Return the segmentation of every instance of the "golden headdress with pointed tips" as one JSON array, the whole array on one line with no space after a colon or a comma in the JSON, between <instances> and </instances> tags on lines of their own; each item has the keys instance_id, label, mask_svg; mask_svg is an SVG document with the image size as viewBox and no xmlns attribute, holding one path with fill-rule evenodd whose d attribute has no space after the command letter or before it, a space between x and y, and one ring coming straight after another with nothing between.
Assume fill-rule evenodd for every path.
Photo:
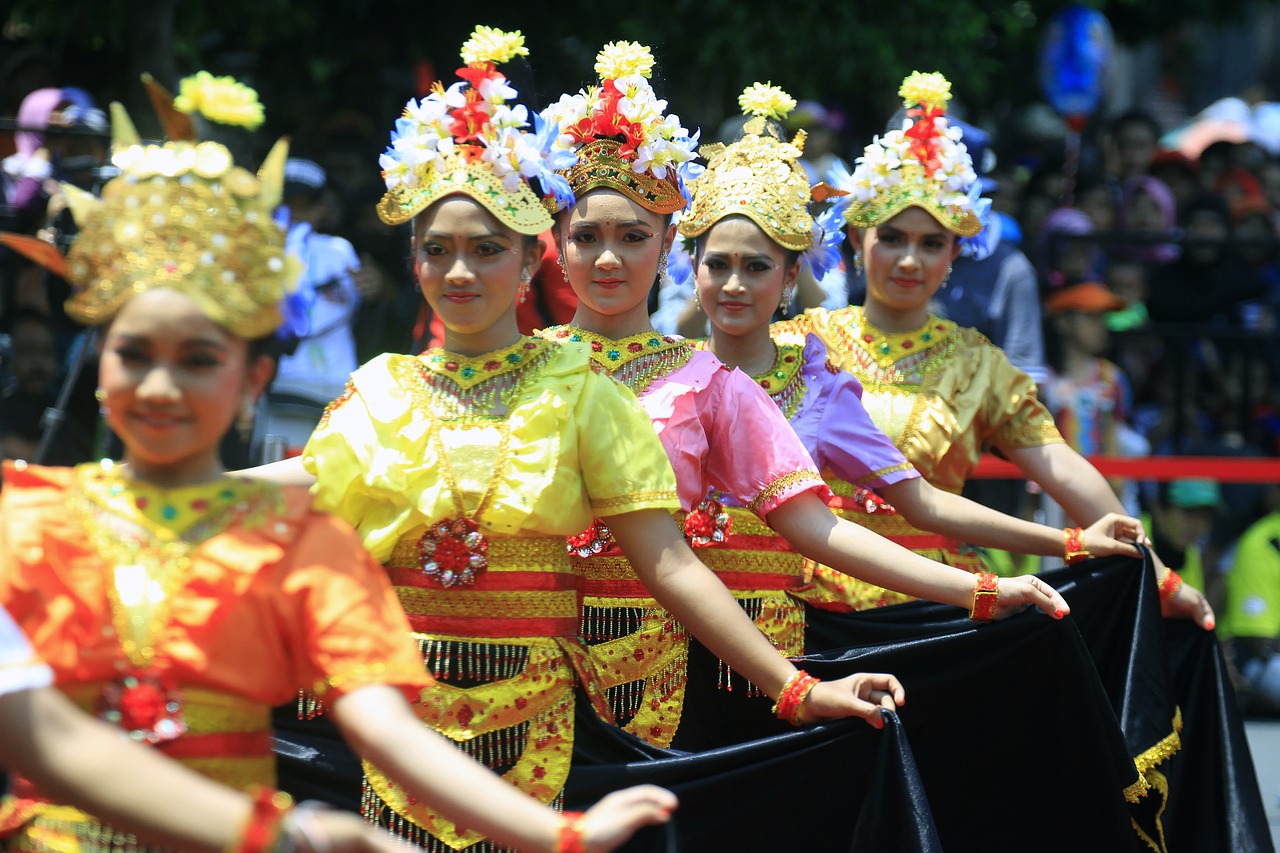
<instances>
[{"instance_id":1,"label":"golden headdress with pointed tips","mask_svg":"<svg viewBox=\"0 0 1280 853\"><path fill-rule=\"evenodd\" d=\"M946 103L951 97L950 84L942 74L914 72L904 80L899 91L909 115L902 128L876 137L857 161L854 173L833 172L831 182L854 197L846 217L850 224L861 228L874 227L912 206L923 208L955 235L966 237L978 234L983 227L974 209L980 187L959 128L950 126L946 116Z\"/></svg>"},{"instance_id":2,"label":"golden headdress with pointed tips","mask_svg":"<svg viewBox=\"0 0 1280 853\"><path fill-rule=\"evenodd\" d=\"M153 288L169 288L190 296L209 319L248 340L270 334L282 322L278 305L297 278L298 263L284 252L284 232L271 218L281 198L287 142L279 141L256 176L234 164L231 154L220 143L196 141L192 124L173 107L173 96L147 76L143 80L166 130L178 138L161 145L144 145L122 105L111 104L113 131L112 162L121 172L104 186L100 199L67 183L61 186L79 230L66 259L40 251L34 238L6 234L4 241L32 259L65 276L76 291L66 304L69 316L89 326L108 322L131 297Z\"/></svg>"},{"instance_id":3,"label":"golden headdress with pointed tips","mask_svg":"<svg viewBox=\"0 0 1280 853\"><path fill-rule=\"evenodd\" d=\"M657 98L648 80L655 62L648 47L633 42L612 42L598 53L595 69L601 77L601 83L575 95L566 95L543 111L542 118L559 129L554 150L567 154L572 165L561 171L574 195L580 196L596 188L615 189L643 207L658 214L671 214L683 209L689 201L684 183L698 171L693 162L698 134L690 135L676 115L665 114L667 102ZM568 206L563 197L544 199L553 214Z\"/></svg>"},{"instance_id":4,"label":"golden headdress with pointed tips","mask_svg":"<svg viewBox=\"0 0 1280 853\"><path fill-rule=\"evenodd\" d=\"M808 176L799 160L803 152L805 133L799 130L791 143L780 137L768 120L785 118L796 102L779 87L757 83L745 90L738 101L749 118L744 126L742 138L729 145L715 144L702 146L698 152L708 161L706 171L691 184L692 200L689 210L677 227L684 237L698 237L725 216L742 215L751 220L781 246L789 250L804 251L812 245L814 221L808 208L812 193Z\"/></svg>"},{"instance_id":5,"label":"golden headdress with pointed tips","mask_svg":"<svg viewBox=\"0 0 1280 853\"><path fill-rule=\"evenodd\" d=\"M379 160L387 190L377 207L378 216L389 225L405 223L440 199L458 193L472 198L517 233L535 236L551 227L552 221L529 179L538 178L544 191L551 191L556 172L547 159L551 139L528 132L528 111L523 105L507 106L518 94L495 65L528 53L521 34L478 26L460 51L465 65L456 72L463 79L446 90L440 86L420 101L410 100L395 125L390 146Z\"/></svg>"}]
</instances>

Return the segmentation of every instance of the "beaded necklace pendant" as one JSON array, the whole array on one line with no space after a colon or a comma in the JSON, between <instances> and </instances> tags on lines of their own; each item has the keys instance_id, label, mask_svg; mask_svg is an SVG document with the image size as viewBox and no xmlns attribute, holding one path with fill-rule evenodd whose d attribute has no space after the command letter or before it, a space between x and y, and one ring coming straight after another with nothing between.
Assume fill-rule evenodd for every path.
<instances>
[{"instance_id":1,"label":"beaded necklace pendant","mask_svg":"<svg viewBox=\"0 0 1280 853\"><path fill-rule=\"evenodd\" d=\"M111 465L83 466L69 504L83 521L89 540L108 568L106 587L114 630L125 656L117 662L118 677L105 685L95 705L98 717L125 730L132 739L155 744L173 740L186 732L182 696L168 670L156 665L156 642L168 621L173 598L188 579L192 552L202 543L237 523L253 526L283 507L280 489L269 483L230 478L196 486L169 490L125 479Z\"/></svg>"},{"instance_id":2,"label":"beaded necklace pendant","mask_svg":"<svg viewBox=\"0 0 1280 853\"><path fill-rule=\"evenodd\" d=\"M511 346L470 360L437 348L426 351L416 359L418 373L413 384L425 395L426 401L436 417L453 418L471 415L491 415L500 407L509 407L519 391L547 360L554 348L544 340L526 337Z\"/></svg>"},{"instance_id":3,"label":"beaded necklace pendant","mask_svg":"<svg viewBox=\"0 0 1280 853\"><path fill-rule=\"evenodd\" d=\"M867 322L862 308L852 308L831 325L844 348L850 352L854 362L852 371L868 389L881 390L888 388L916 388L954 353L956 323L931 315L923 326L910 332L889 334L882 332Z\"/></svg>"},{"instance_id":4,"label":"beaded necklace pendant","mask_svg":"<svg viewBox=\"0 0 1280 853\"><path fill-rule=\"evenodd\" d=\"M616 340L573 326L566 325L545 330L544 335L552 340L588 343L593 363L616 378L640 397L652 384L687 363L694 353L690 342L650 331Z\"/></svg>"},{"instance_id":5,"label":"beaded necklace pendant","mask_svg":"<svg viewBox=\"0 0 1280 853\"><path fill-rule=\"evenodd\" d=\"M761 388L766 391L783 412L788 421L793 418L807 390L807 384L802 373L804 349L802 345L775 344L776 353L774 364L765 372L752 377Z\"/></svg>"}]
</instances>

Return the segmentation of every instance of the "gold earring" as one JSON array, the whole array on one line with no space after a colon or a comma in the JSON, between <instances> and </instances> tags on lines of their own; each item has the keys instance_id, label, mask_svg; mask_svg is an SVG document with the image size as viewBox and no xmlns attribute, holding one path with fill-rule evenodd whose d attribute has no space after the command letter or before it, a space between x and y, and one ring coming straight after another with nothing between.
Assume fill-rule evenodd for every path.
<instances>
[{"instance_id":1,"label":"gold earring","mask_svg":"<svg viewBox=\"0 0 1280 853\"><path fill-rule=\"evenodd\" d=\"M779 310L784 312L788 310L794 300L795 294L795 286L790 286L792 287L784 288L779 306Z\"/></svg>"},{"instance_id":2,"label":"gold earring","mask_svg":"<svg viewBox=\"0 0 1280 853\"><path fill-rule=\"evenodd\" d=\"M853 264L856 274L862 275L864 271L864 268L862 256L860 252L856 252L853 256Z\"/></svg>"},{"instance_id":3,"label":"gold earring","mask_svg":"<svg viewBox=\"0 0 1280 853\"><path fill-rule=\"evenodd\" d=\"M524 268L521 273L520 282L517 292L517 302L523 305L527 300L530 289L532 277L532 273L528 268Z\"/></svg>"},{"instance_id":4,"label":"gold earring","mask_svg":"<svg viewBox=\"0 0 1280 853\"><path fill-rule=\"evenodd\" d=\"M243 404L237 416L236 423L236 429L242 441L248 443L252 437L256 411L255 408L256 401L250 400Z\"/></svg>"},{"instance_id":5,"label":"gold earring","mask_svg":"<svg viewBox=\"0 0 1280 853\"><path fill-rule=\"evenodd\" d=\"M95 398L99 405L99 416L104 418L108 416L110 412L109 408L105 404L107 397L107 392L102 388L100 387L95 390L94 394Z\"/></svg>"}]
</instances>

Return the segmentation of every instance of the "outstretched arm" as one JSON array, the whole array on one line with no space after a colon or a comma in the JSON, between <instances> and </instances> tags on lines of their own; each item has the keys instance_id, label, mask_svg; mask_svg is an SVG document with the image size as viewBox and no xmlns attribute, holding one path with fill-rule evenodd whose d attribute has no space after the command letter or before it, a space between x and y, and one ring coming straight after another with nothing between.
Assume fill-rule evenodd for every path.
<instances>
[{"instance_id":1,"label":"outstretched arm","mask_svg":"<svg viewBox=\"0 0 1280 853\"><path fill-rule=\"evenodd\" d=\"M233 846L251 817L252 805L249 795L223 786L193 772L152 749L131 741L120 730L88 717L54 688L40 688L0 696L0 763L29 779L39 790L57 801L75 804L112 825L137 834L157 845L203 853L218 853ZM390 835L368 826L355 815L335 811L307 809L304 832L297 830L297 821L286 824L285 830L303 853L397 853L401 846Z\"/></svg>"},{"instance_id":2,"label":"outstretched arm","mask_svg":"<svg viewBox=\"0 0 1280 853\"><path fill-rule=\"evenodd\" d=\"M1063 442L1010 450L1007 455L1030 479L1037 483L1079 524L1090 524L1108 513L1123 512L1123 506L1106 480L1085 458ZM1208 631L1215 626L1215 615L1202 592L1184 583L1180 585L1175 595L1163 605L1165 615L1192 619ZM1153 566L1159 578L1163 579L1168 570L1153 551ZM1093 550L1089 539L1085 543Z\"/></svg>"},{"instance_id":3,"label":"outstretched arm","mask_svg":"<svg viewBox=\"0 0 1280 853\"><path fill-rule=\"evenodd\" d=\"M934 487L921 477L896 482L878 490L912 526L977 545L1048 557L1064 557L1063 531L1040 524L1013 517L955 494ZM1124 555L1140 558L1142 552L1132 543L1146 540L1140 521L1127 516L1108 512L1095 519L1085 533L1089 551L1096 556Z\"/></svg>"},{"instance_id":4,"label":"outstretched arm","mask_svg":"<svg viewBox=\"0 0 1280 853\"><path fill-rule=\"evenodd\" d=\"M810 491L792 497L769 513L766 521L805 556L865 581L915 597L968 608L973 603L975 578L972 574L925 558L858 525L835 516L816 494ZM1069 612L1068 605L1057 592L1039 579L1028 577L999 579L999 615L1005 615L1034 605L1057 619Z\"/></svg>"},{"instance_id":5,"label":"outstretched arm","mask_svg":"<svg viewBox=\"0 0 1280 853\"><path fill-rule=\"evenodd\" d=\"M659 510L642 510L609 517L605 520L638 575L655 599L673 614L701 643L776 700L797 669L766 639L711 570L707 569L687 546L670 516ZM878 709L894 709L905 701L905 692L895 677L882 674L862 674L817 685L803 704L801 720L859 716L878 729L884 725Z\"/></svg>"},{"instance_id":6,"label":"outstretched arm","mask_svg":"<svg viewBox=\"0 0 1280 853\"><path fill-rule=\"evenodd\" d=\"M340 697L333 705L331 715L354 750L383 770L391 778L455 823L476 829L502 845L533 851L554 851L564 821L559 814L516 789L421 722L398 691L386 685L365 686ZM593 853L610 850L626 841L640 826L666 822L677 801L669 791L652 786L639 786L611 794L586 813L583 825L586 848Z\"/></svg>"}]
</instances>

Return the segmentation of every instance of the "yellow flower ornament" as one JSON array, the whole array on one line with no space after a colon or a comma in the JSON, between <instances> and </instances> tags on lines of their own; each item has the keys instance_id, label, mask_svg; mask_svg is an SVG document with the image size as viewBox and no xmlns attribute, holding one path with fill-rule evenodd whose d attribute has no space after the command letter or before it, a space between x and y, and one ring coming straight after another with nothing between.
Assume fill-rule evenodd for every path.
<instances>
[{"instance_id":1,"label":"yellow flower ornament","mask_svg":"<svg viewBox=\"0 0 1280 853\"><path fill-rule=\"evenodd\" d=\"M255 90L228 76L217 77L204 70L181 80L178 96L174 99L174 109L187 114L199 114L211 121L255 130L264 122L264 111Z\"/></svg>"}]
</instances>

